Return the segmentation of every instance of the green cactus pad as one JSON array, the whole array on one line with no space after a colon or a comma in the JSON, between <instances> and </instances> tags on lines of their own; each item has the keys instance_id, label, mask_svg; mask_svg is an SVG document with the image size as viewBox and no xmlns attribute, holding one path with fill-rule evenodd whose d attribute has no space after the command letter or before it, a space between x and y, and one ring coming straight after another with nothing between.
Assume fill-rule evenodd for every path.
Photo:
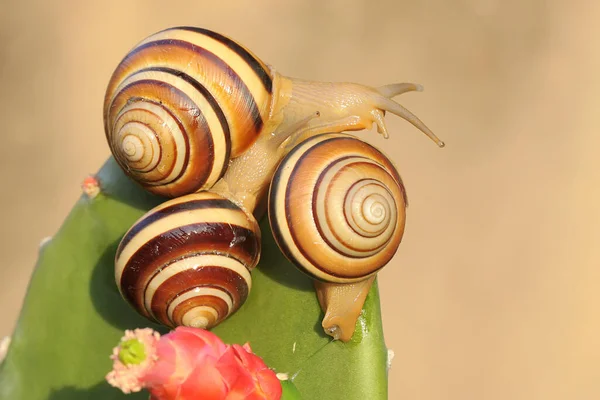
<instances>
[{"instance_id":1,"label":"green cactus pad","mask_svg":"<svg viewBox=\"0 0 600 400\"><path fill-rule=\"evenodd\" d=\"M150 322L133 311L121 297L114 282L114 253L123 234L143 213L165 200L148 194L126 177L111 158L98 174L102 192L92 200L83 194L56 235L40 249L39 257L6 358L0 366L0 398L36 400L103 399L148 399L147 392L126 395L108 385L104 378L113 366L109 356L126 329L150 327L165 333L165 329ZM287 373L291 381L303 399L387 400L387 351L383 337L377 284L370 290L352 341L348 343L334 342L324 334L320 322L323 316L309 279L296 270L281 254L272 237L266 216L261 223L263 246L261 262L252 274L253 286L249 298L239 311L213 330L227 343L250 343L253 351L278 373Z\"/></svg>"}]
</instances>

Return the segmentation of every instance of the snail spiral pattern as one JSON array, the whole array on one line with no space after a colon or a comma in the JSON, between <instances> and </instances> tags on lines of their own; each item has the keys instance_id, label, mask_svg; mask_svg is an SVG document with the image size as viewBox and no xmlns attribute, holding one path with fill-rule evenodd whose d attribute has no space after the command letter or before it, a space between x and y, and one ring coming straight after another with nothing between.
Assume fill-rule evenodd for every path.
<instances>
[{"instance_id":1,"label":"snail spiral pattern","mask_svg":"<svg viewBox=\"0 0 600 400\"><path fill-rule=\"evenodd\" d=\"M113 155L123 170L149 191L164 196L175 197L209 188L225 173L230 159L242 154L256 139L261 132L270 110L272 93L272 77L269 68L248 50L227 37L205 29L188 27L179 27L161 31L145 39L129 52L116 69L108 85L104 105L105 132Z\"/></svg>"},{"instance_id":2,"label":"snail spiral pattern","mask_svg":"<svg viewBox=\"0 0 600 400\"><path fill-rule=\"evenodd\" d=\"M168 327L189 326L209 329L222 321L237 310L245 302L251 288L250 272L258 263L261 247L260 230L256 220L230 201L214 193L203 191L167 201L150 211L136 222L123 238L116 253L115 278L121 294L139 313Z\"/></svg>"},{"instance_id":3,"label":"snail spiral pattern","mask_svg":"<svg viewBox=\"0 0 600 400\"><path fill-rule=\"evenodd\" d=\"M274 236L280 248L287 258L304 272L316 279L329 282L348 283L363 280L375 273L389 262L397 250L403 235L405 223L406 194L399 174L390 161L377 149L350 135L344 134L323 134L307 140L298 146L286 156L279 166L272 181L269 197L269 217Z\"/></svg>"}]
</instances>

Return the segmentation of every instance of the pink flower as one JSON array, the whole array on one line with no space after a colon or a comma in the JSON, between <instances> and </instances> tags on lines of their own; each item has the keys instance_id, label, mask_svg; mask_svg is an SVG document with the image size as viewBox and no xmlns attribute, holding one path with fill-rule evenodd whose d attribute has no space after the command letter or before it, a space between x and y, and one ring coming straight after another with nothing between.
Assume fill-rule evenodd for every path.
<instances>
[{"instance_id":1,"label":"pink flower","mask_svg":"<svg viewBox=\"0 0 600 400\"><path fill-rule=\"evenodd\" d=\"M214 333L198 328L179 327L163 337L152 336L156 341L147 340L149 330L136 330L137 335L134 341L129 330L119 346L114 351L113 357L115 369L107 377L108 382L127 393L145 388L150 392L152 400L280 400L282 393L282 387L275 373L269 369L262 359L253 353L249 345L226 345Z\"/></svg>"},{"instance_id":2,"label":"pink flower","mask_svg":"<svg viewBox=\"0 0 600 400\"><path fill-rule=\"evenodd\" d=\"M110 358L113 360L113 370L107 374L106 379L109 384L120 389L125 393L138 392L144 387L144 381L146 373L152 368L157 359L156 350L160 335L151 329L147 328L145 329L127 330L121 340L119 345L113 349L113 353Z\"/></svg>"}]
</instances>

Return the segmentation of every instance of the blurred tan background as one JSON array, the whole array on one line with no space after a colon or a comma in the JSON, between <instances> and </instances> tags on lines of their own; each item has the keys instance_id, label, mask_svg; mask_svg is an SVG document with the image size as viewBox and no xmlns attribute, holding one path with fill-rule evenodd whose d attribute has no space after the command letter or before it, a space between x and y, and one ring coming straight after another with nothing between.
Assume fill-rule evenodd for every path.
<instances>
[{"instance_id":1,"label":"blurred tan background","mask_svg":"<svg viewBox=\"0 0 600 400\"><path fill-rule=\"evenodd\" d=\"M28 0L3 6L0 12L0 90L2 195L0 199L1 238L0 293L0 337L11 333L42 238L54 234L80 193L79 184L86 175L97 170L110 153L104 139L101 115L104 91L111 72L129 48L150 33L174 25L200 25L234 37L285 74L309 79L351 81L372 85L411 80L425 85L425 93L404 94L400 101L419 116L448 144L442 151L407 123L393 116L386 117L392 138L385 141L372 131L362 134L370 143L383 147L399 167L408 189L410 204L405 240L393 262L380 274L386 341L396 354L390 373L390 399L600 399L600 237L600 124L597 117L600 104L600 3L531 0L379 1L354 0L316 1L125 1L81 2Z\"/></svg>"}]
</instances>

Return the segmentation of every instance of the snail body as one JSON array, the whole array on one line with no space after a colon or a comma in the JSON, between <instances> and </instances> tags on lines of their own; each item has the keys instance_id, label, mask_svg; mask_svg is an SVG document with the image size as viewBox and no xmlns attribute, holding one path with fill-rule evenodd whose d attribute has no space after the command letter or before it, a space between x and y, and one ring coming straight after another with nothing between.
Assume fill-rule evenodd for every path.
<instances>
[{"instance_id":1,"label":"snail body","mask_svg":"<svg viewBox=\"0 0 600 400\"><path fill-rule=\"evenodd\" d=\"M222 178L231 165L261 139L267 139L272 150L282 146L288 150L304 139L320 133L369 129L375 123L380 134L388 135L384 120L384 112L388 111L406 119L443 147L442 142L415 116L390 98L406 92L422 90L419 84L404 83L372 88L352 83L315 82L285 77L237 42L216 32L195 27L179 27L163 30L144 39L127 54L113 73L107 88L104 104L105 133L112 153L124 172L151 192L168 197L175 197L211 188Z\"/></svg>"},{"instance_id":2,"label":"snail body","mask_svg":"<svg viewBox=\"0 0 600 400\"><path fill-rule=\"evenodd\" d=\"M226 198L214 193L206 191L179 197L166 202L151 210L139 219L123 237L117 251L115 261L115 278L121 294L134 309L148 318L170 327L183 325L210 329L232 314L245 302L251 288L251 271L259 261L261 248L261 231L254 217Z\"/></svg>"},{"instance_id":3,"label":"snail body","mask_svg":"<svg viewBox=\"0 0 600 400\"><path fill-rule=\"evenodd\" d=\"M302 142L283 159L274 175L269 192L269 219L275 240L285 256L303 272L316 280L317 295L325 312L323 323L324 330L336 339L349 340L366 296L376 273L388 263L397 251L403 236L405 224L406 192L400 176L391 161L377 149L348 134L321 134Z\"/></svg>"}]
</instances>

